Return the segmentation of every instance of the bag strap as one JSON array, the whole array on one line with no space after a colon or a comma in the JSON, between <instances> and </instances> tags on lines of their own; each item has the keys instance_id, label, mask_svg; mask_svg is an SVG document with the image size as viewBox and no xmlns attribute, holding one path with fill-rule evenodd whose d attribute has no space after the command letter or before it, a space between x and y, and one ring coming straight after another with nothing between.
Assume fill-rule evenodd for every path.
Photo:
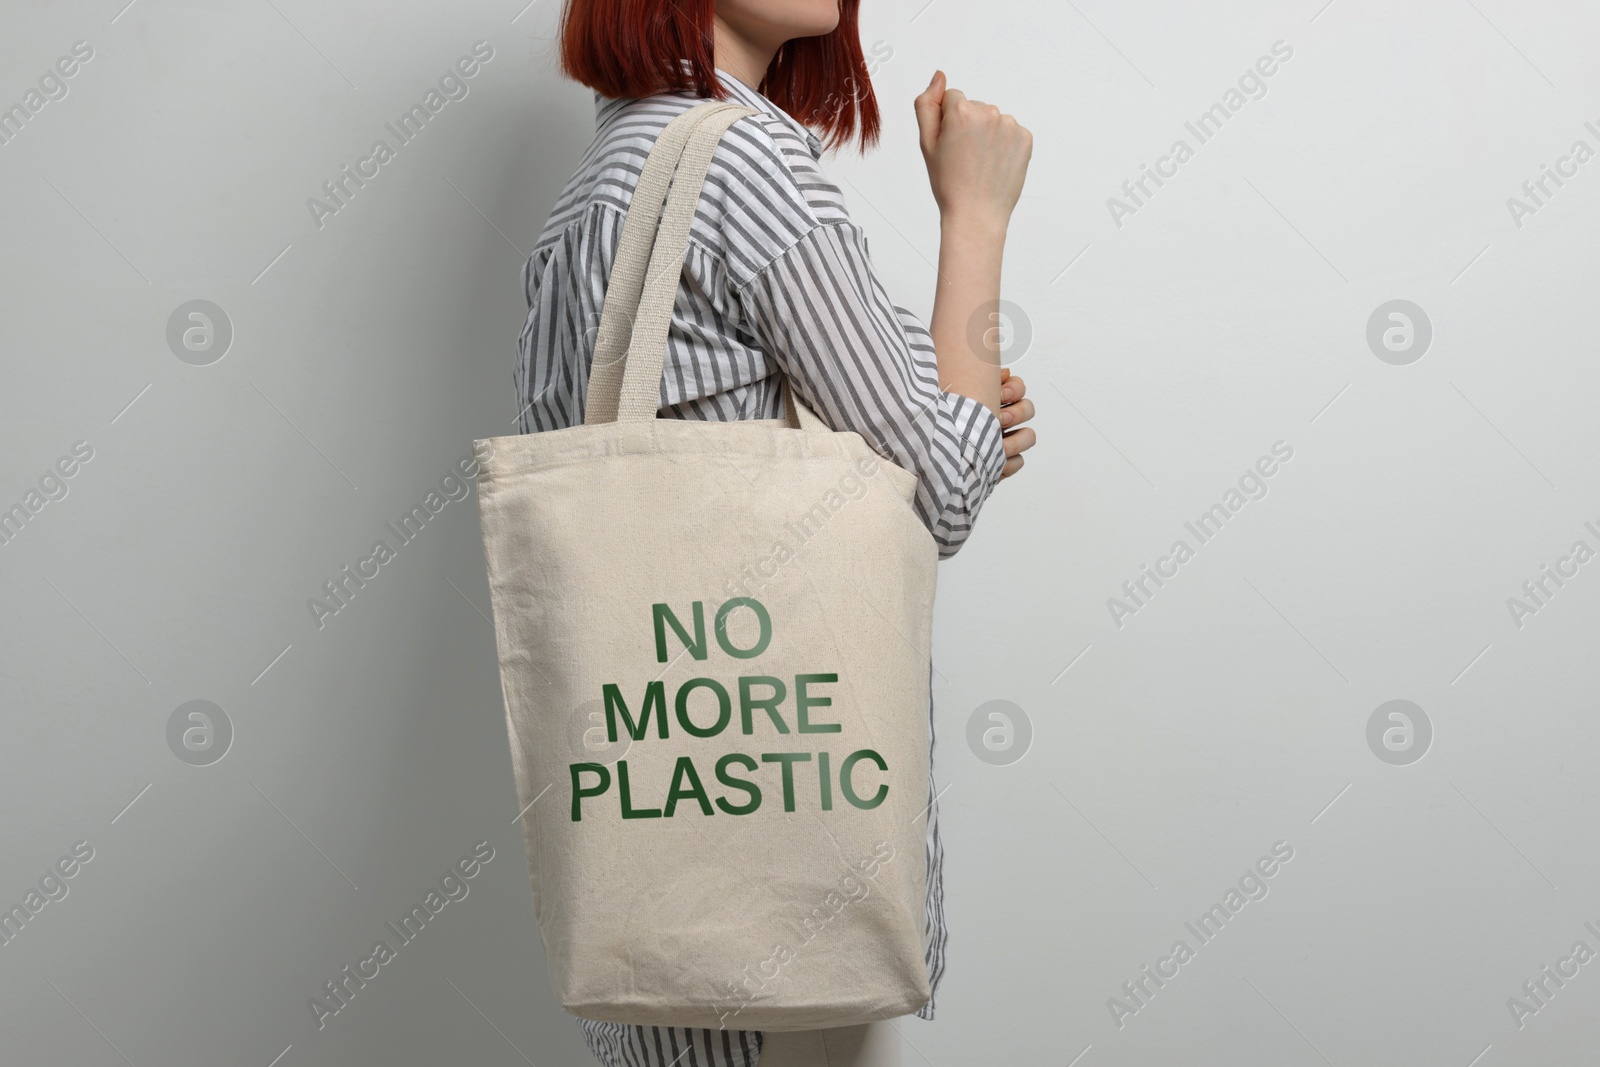
<instances>
[{"instance_id":1,"label":"bag strap","mask_svg":"<svg viewBox=\"0 0 1600 1067\"><path fill-rule=\"evenodd\" d=\"M708 113L724 105L716 100L694 106L673 119L657 138L640 173L625 220L609 278L589 373L584 423L615 422L629 336L642 289L657 222L666 198L670 179L691 134Z\"/></svg>"},{"instance_id":2,"label":"bag strap","mask_svg":"<svg viewBox=\"0 0 1600 1067\"><path fill-rule=\"evenodd\" d=\"M584 423L650 420L657 416L667 337L693 221L715 148L729 125L755 110L723 101L709 101L693 107L673 119L658 137L642 169L624 224L607 289L591 367ZM789 427L816 432L831 432L818 416L798 400L786 375L784 379L786 421ZM658 213L662 215L659 229L653 229Z\"/></svg>"}]
</instances>

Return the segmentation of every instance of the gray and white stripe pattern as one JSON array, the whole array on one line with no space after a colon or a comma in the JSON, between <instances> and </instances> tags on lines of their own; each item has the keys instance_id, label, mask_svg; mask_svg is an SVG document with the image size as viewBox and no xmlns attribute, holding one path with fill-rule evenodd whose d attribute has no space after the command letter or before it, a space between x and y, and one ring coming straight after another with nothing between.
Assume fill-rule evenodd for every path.
<instances>
[{"instance_id":1,"label":"gray and white stripe pattern","mask_svg":"<svg viewBox=\"0 0 1600 1067\"><path fill-rule=\"evenodd\" d=\"M885 458L919 475L917 512L947 559L961 547L1005 462L998 419L981 402L939 389L932 337L912 313L892 303L871 268L865 234L849 220L840 190L821 173L819 138L761 94L719 69L731 99L758 111L733 123L718 145L693 224L669 334L660 398L660 416L718 421L782 417L782 374L829 427L858 432ZM563 428L582 423L589 365L613 259L635 183L654 140L673 117L701 101L683 92L638 99L608 99L596 94L597 134L555 206L521 276L529 310L519 341L515 376L521 433ZM762 1042L760 1032L636 1026L579 1020L593 1053L608 1067L755 1067ZM917 1015L931 1020L946 946L936 795L930 759L926 960L934 995Z\"/></svg>"}]
</instances>

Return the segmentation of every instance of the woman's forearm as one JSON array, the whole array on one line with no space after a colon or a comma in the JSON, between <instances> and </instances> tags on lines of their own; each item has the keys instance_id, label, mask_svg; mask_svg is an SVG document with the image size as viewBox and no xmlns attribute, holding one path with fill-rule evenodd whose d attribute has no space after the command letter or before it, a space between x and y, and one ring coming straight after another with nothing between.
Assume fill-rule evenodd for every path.
<instances>
[{"instance_id":1,"label":"woman's forearm","mask_svg":"<svg viewBox=\"0 0 1600 1067\"><path fill-rule=\"evenodd\" d=\"M941 389L976 399L998 415L1001 407L1000 322L997 311L1006 223L970 218L953 218L941 217L941 238L935 298L929 329L935 347Z\"/></svg>"}]
</instances>

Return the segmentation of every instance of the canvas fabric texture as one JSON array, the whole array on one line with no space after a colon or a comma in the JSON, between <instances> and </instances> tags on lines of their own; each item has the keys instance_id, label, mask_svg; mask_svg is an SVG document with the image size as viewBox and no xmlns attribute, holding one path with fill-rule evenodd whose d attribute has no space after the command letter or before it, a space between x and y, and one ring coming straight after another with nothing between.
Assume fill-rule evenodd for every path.
<instances>
[{"instance_id":1,"label":"canvas fabric texture","mask_svg":"<svg viewBox=\"0 0 1600 1067\"><path fill-rule=\"evenodd\" d=\"M653 146L629 207L597 334L583 425L477 441L479 508L509 739L538 929L564 1010L584 1018L628 1024L784 1031L852 1026L915 1012L926 1002L924 825L929 773L929 654L938 547L913 510L916 476L878 456L856 432L832 432L789 388L786 418L713 423L656 418L665 343L696 202L721 133L752 109L712 100L675 118Z\"/></svg>"}]
</instances>

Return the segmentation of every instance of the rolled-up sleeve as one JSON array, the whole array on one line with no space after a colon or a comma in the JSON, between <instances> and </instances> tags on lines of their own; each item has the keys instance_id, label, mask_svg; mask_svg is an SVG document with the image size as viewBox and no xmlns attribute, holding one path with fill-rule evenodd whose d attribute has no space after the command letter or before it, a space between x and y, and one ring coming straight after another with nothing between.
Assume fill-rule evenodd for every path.
<instances>
[{"instance_id":1,"label":"rolled-up sleeve","mask_svg":"<svg viewBox=\"0 0 1600 1067\"><path fill-rule=\"evenodd\" d=\"M817 224L736 288L742 318L808 405L834 430L857 432L886 459L916 474L920 483L914 510L937 542L940 558L954 556L971 532L981 508L999 480L1004 462L1001 425L993 412L977 400L940 389L933 339L910 312L893 304L871 268L864 234L851 222Z\"/></svg>"}]
</instances>

